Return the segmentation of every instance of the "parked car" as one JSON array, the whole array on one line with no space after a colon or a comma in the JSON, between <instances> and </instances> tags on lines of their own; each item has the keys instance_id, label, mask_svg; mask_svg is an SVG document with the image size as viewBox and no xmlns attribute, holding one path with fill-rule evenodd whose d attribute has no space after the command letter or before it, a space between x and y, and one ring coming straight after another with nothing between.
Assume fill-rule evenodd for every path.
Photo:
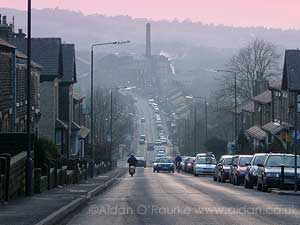
<instances>
[{"instance_id":1,"label":"parked car","mask_svg":"<svg viewBox=\"0 0 300 225\"><path fill-rule=\"evenodd\" d=\"M231 171L231 183L234 185L239 185L242 183L244 183L245 174L246 172L247 166L250 162L253 157L253 155L237 155L239 156L234 156L232 160Z\"/></svg>"},{"instance_id":2,"label":"parked car","mask_svg":"<svg viewBox=\"0 0 300 225\"><path fill-rule=\"evenodd\" d=\"M169 157L161 157L163 158L156 159L153 163L153 172L156 172L165 171L174 173L174 166L173 159Z\"/></svg>"},{"instance_id":3,"label":"parked car","mask_svg":"<svg viewBox=\"0 0 300 225\"><path fill-rule=\"evenodd\" d=\"M294 155L290 154L274 153L269 153L262 164L257 164L258 167L257 172L257 190L266 191L270 188L280 188L281 186L288 187L294 186L294 180L295 176L294 172L295 170L295 166ZM282 177L281 176L281 165L284 169L284 173L283 184L281 182ZM300 157L298 154L297 159L297 167L300 168ZM298 177L300 176L300 169L298 169ZM300 180L298 179L298 189L300 185Z\"/></svg>"},{"instance_id":4,"label":"parked car","mask_svg":"<svg viewBox=\"0 0 300 225\"><path fill-rule=\"evenodd\" d=\"M158 138L155 142L156 147L157 146L161 146L162 144L161 140L159 139Z\"/></svg>"},{"instance_id":5,"label":"parked car","mask_svg":"<svg viewBox=\"0 0 300 225\"><path fill-rule=\"evenodd\" d=\"M160 139L162 143L163 144L167 144L167 139L168 138L162 137Z\"/></svg>"},{"instance_id":6,"label":"parked car","mask_svg":"<svg viewBox=\"0 0 300 225\"><path fill-rule=\"evenodd\" d=\"M190 157L186 158L183 162L184 162L183 165L183 171L189 173L193 173L193 165L195 161L195 157Z\"/></svg>"},{"instance_id":7,"label":"parked car","mask_svg":"<svg viewBox=\"0 0 300 225\"><path fill-rule=\"evenodd\" d=\"M214 181L225 182L225 181L230 179L230 167L232 164L232 160L233 156L231 155L223 155L220 159L216 167L215 166L214 177Z\"/></svg>"},{"instance_id":8,"label":"parked car","mask_svg":"<svg viewBox=\"0 0 300 225\"><path fill-rule=\"evenodd\" d=\"M188 156L181 156L182 160L180 164L180 169L183 170L184 168L184 161L188 158L190 157Z\"/></svg>"},{"instance_id":9,"label":"parked car","mask_svg":"<svg viewBox=\"0 0 300 225\"><path fill-rule=\"evenodd\" d=\"M146 161L144 157L137 156L137 158L136 156L137 162L136 167L142 167L146 168Z\"/></svg>"},{"instance_id":10,"label":"parked car","mask_svg":"<svg viewBox=\"0 0 300 225\"><path fill-rule=\"evenodd\" d=\"M256 153L258 154L254 154L253 158L247 166L246 172L245 173L245 177L244 184L245 188L253 188L253 186L256 186L257 182L257 171L258 167L257 164L263 164L264 161L267 155L266 153Z\"/></svg>"},{"instance_id":11,"label":"parked car","mask_svg":"<svg viewBox=\"0 0 300 225\"><path fill-rule=\"evenodd\" d=\"M202 175L210 175L214 174L214 172L216 164L216 160L214 157L208 156L203 156L205 157L200 157L196 158L195 162L193 166L194 170L193 172L195 176Z\"/></svg>"}]
</instances>

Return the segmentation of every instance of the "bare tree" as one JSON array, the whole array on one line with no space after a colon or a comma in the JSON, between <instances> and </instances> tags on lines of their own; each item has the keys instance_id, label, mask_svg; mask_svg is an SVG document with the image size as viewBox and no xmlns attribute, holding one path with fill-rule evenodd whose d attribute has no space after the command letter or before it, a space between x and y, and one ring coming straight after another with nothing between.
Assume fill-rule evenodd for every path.
<instances>
[{"instance_id":1,"label":"bare tree","mask_svg":"<svg viewBox=\"0 0 300 225\"><path fill-rule=\"evenodd\" d=\"M265 82L276 75L277 71L277 62L280 56L276 53L276 47L271 43L261 39L255 39L246 46L240 49L238 53L231 58L226 68L230 71L235 71L237 78L237 95L239 102L243 102L249 100L255 95L255 91L258 84L262 82ZM224 73L220 81L221 89L220 87L219 97L226 101L232 102L234 95L234 73Z\"/></svg>"}]
</instances>

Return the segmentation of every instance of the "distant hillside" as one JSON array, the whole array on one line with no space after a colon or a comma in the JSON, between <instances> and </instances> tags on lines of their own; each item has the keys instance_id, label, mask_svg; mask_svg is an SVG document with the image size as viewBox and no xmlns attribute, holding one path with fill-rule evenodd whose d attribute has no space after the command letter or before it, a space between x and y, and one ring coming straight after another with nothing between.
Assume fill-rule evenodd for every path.
<instances>
[{"instance_id":1,"label":"distant hillside","mask_svg":"<svg viewBox=\"0 0 300 225\"><path fill-rule=\"evenodd\" d=\"M134 50L138 53L142 53L145 39L145 25L148 20L144 19L133 19L128 16L119 16L111 17L100 15L92 15L86 16L78 12L56 9L46 9L42 10L33 10L33 36L61 36L66 41L77 44L77 48L84 49L88 47L92 42L117 40L131 40L132 42L128 50ZM180 22L176 21L150 21L152 25L152 36L154 52L158 53L162 50L169 51L174 54L181 53L186 47L195 46L207 46L221 48L236 48L241 46L250 40L256 37L260 37L272 42L285 48L295 48L300 47L300 30L287 30L260 28L238 28L222 26L208 25L200 23L193 23L189 21ZM16 28L26 28L26 12L10 9L0 8L0 14L9 16L9 20L14 15L15 19Z\"/></svg>"}]
</instances>

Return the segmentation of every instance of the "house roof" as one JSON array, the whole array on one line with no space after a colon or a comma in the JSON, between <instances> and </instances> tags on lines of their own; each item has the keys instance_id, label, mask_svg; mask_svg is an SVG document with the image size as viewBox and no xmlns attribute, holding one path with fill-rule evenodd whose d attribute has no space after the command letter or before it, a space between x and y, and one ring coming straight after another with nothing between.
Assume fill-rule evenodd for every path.
<instances>
[{"instance_id":1,"label":"house roof","mask_svg":"<svg viewBox=\"0 0 300 225\"><path fill-rule=\"evenodd\" d=\"M15 46L10 44L4 40L0 38L0 46L5 46L3 47L11 48L15 49L16 47Z\"/></svg>"},{"instance_id":2,"label":"house roof","mask_svg":"<svg viewBox=\"0 0 300 225\"><path fill-rule=\"evenodd\" d=\"M64 82L68 82L72 83L76 82L76 71L75 52L75 48L74 44L62 44L62 69L63 67L62 79L60 79Z\"/></svg>"},{"instance_id":3,"label":"house roof","mask_svg":"<svg viewBox=\"0 0 300 225\"><path fill-rule=\"evenodd\" d=\"M250 101L242 107L242 110L247 112L254 113L254 102L252 101Z\"/></svg>"},{"instance_id":4,"label":"house roof","mask_svg":"<svg viewBox=\"0 0 300 225\"><path fill-rule=\"evenodd\" d=\"M287 124L282 124L274 122L271 122L267 124L262 127L262 131L263 130L272 134L273 135L275 135L279 133L283 130L288 130L289 128Z\"/></svg>"},{"instance_id":5,"label":"house roof","mask_svg":"<svg viewBox=\"0 0 300 225\"><path fill-rule=\"evenodd\" d=\"M62 75L61 56L61 38L32 38L31 44L32 46L32 59L37 63L43 67L43 71L42 69L41 74L43 76L50 76L55 77L60 76ZM14 43L17 47L22 53L27 54L27 39L14 39Z\"/></svg>"},{"instance_id":6,"label":"house roof","mask_svg":"<svg viewBox=\"0 0 300 225\"><path fill-rule=\"evenodd\" d=\"M79 125L73 121L72 122L71 126L72 124L72 130L80 130L81 129L80 125Z\"/></svg>"},{"instance_id":7,"label":"house roof","mask_svg":"<svg viewBox=\"0 0 300 225\"><path fill-rule=\"evenodd\" d=\"M79 135L81 139L85 139L89 133L91 131L86 127L83 126L80 128Z\"/></svg>"},{"instance_id":8,"label":"house roof","mask_svg":"<svg viewBox=\"0 0 300 225\"><path fill-rule=\"evenodd\" d=\"M258 95L254 97L253 96L253 101L254 101L261 104L266 104L271 103L272 98L271 93L271 91L269 90L267 90Z\"/></svg>"},{"instance_id":9,"label":"house roof","mask_svg":"<svg viewBox=\"0 0 300 225\"><path fill-rule=\"evenodd\" d=\"M84 98L85 100L85 97L80 95L79 93L75 92L73 92L73 98L74 100L79 102L83 100Z\"/></svg>"},{"instance_id":10,"label":"house roof","mask_svg":"<svg viewBox=\"0 0 300 225\"><path fill-rule=\"evenodd\" d=\"M59 129L63 129L67 130L68 129L68 125L62 121L58 119L56 119L56 128Z\"/></svg>"},{"instance_id":11,"label":"house roof","mask_svg":"<svg viewBox=\"0 0 300 225\"><path fill-rule=\"evenodd\" d=\"M281 89L282 84L282 80L274 80L276 81L271 81L269 84L269 89L272 90L276 90L280 91Z\"/></svg>"},{"instance_id":12,"label":"house roof","mask_svg":"<svg viewBox=\"0 0 300 225\"><path fill-rule=\"evenodd\" d=\"M246 134L247 134L252 138L256 139L260 141L263 141L264 140L266 136L266 132L261 129L261 128L257 126L253 126L246 130Z\"/></svg>"},{"instance_id":13,"label":"house roof","mask_svg":"<svg viewBox=\"0 0 300 225\"><path fill-rule=\"evenodd\" d=\"M282 84L282 88L283 90L296 91L300 91L300 50L296 49L298 50L286 50L285 53L284 66L283 71Z\"/></svg>"}]
</instances>

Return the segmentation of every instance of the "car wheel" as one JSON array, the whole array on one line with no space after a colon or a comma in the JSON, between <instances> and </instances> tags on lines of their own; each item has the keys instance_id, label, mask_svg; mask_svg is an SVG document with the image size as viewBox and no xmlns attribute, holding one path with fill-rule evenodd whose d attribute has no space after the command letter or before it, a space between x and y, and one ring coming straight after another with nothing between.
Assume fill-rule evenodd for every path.
<instances>
[{"instance_id":1,"label":"car wheel","mask_svg":"<svg viewBox=\"0 0 300 225\"><path fill-rule=\"evenodd\" d=\"M161 171L157 170L157 174L158 173Z\"/></svg>"},{"instance_id":2,"label":"car wheel","mask_svg":"<svg viewBox=\"0 0 300 225\"><path fill-rule=\"evenodd\" d=\"M216 181L218 180L218 177L214 176L213 175L213 180Z\"/></svg>"},{"instance_id":3,"label":"car wheel","mask_svg":"<svg viewBox=\"0 0 300 225\"><path fill-rule=\"evenodd\" d=\"M172 170L172 173L174 173L174 170Z\"/></svg>"},{"instance_id":4,"label":"car wheel","mask_svg":"<svg viewBox=\"0 0 300 225\"><path fill-rule=\"evenodd\" d=\"M221 178L221 182L224 183L225 181L224 175L222 173Z\"/></svg>"},{"instance_id":5,"label":"car wheel","mask_svg":"<svg viewBox=\"0 0 300 225\"><path fill-rule=\"evenodd\" d=\"M240 180L238 176L236 176L236 185L240 185Z\"/></svg>"},{"instance_id":6,"label":"car wheel","mask_svg":"<svg viewBox=\"0 0 300 225\"><path fill-rule=\"evenodd\" d=\"M261 184L259 181L259 180L258 178L257 183L256 189L259 191L263 190L262 189Z\"/></svg>"},{"instance_id":7,"label":"car wheel","mask_svg":"<svg viewBox=\"0 0 300 225\"><path fill-rule=\"evenodd\" d=\"M153 168L153 173L155 173L155 170Z\"/></svg>"},{"instance_id":8,"label":"car wheel","mask_svg":"<svg viewBox=\"0 0 300 225\"><path fill-rule=\"evenodd\" d=\"M267 192L268 189L265 185L263 181L262 180L261 187L261 191L263 192Z\"/></svg>"}]
</instances>

